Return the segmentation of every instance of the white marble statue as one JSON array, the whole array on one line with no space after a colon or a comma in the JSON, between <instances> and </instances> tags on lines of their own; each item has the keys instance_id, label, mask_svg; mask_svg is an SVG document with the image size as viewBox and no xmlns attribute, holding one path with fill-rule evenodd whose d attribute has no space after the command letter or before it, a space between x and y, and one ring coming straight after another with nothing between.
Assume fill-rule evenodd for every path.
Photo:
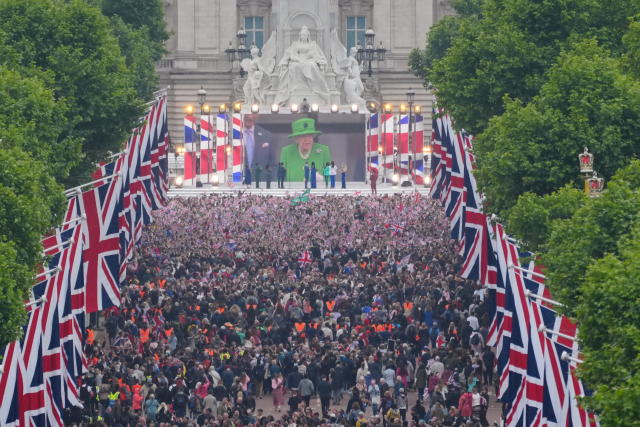
<instances>
[{"instance_id":1,"label":"white marble statue","mask_svg":"<svg viewBox=\"0 0 640 427\"><path fill-rule=\"evenodd\" d=\"M363 106L365 101L362 97L364 90L364 86L360 77L360 66L356 58L357 47L351 47L350 56L346 56L346 49L339 39L336 28L331 30L330 47L331 64L336 75L336 86L341 89L344 96L344 101L348 104L357 104Z\"/></svg>"},{"instance_id":2,"label":"white marble statue","mask_svg":"<svg viewBox=\"0 0 640 427\"><path fill-rule=\"evenodd\" d=\"M326 104L330 104L329 89L325 75L326 57L318 45L310 39L310 33L307 27L303 26L300 31L299 40L295 41L286 50L278 65L278 75L279 81L275 103L282 105L288 104L294 94L305 94L316 97ZM300 102L296 98L292 101Z\"/></svg>"},{"instance_id":3,"label":"white marble statue","mask_svg":"<svg viewBox=\"0 0 640 427\"><path fill-rule=\"evenodd\" d=\"M271 36L264 45L262 51L262 56L258 56L260 51L254 44L251 49L251 58L246 58L241 62L241 66L247 73L247 79L243 87L245 102L250 105L255 104L263 105L266 104L266 91L270 85L270 76L273 71L275 64L275 54L276 46L273 32Z\"/></svg>"}]
</instances>

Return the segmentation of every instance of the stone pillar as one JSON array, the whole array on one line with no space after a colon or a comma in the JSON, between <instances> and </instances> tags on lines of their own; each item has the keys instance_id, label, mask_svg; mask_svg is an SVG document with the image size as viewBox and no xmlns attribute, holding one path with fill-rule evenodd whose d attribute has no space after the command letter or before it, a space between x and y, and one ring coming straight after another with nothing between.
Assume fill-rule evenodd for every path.
<instances>
[{"instance_id":1,"label":"stone pillar","mask_svg":"<svg viewBox=\"0 0 640 427\"><path fill-rule=\"evenodd\" d=\"M194 21L195 11L195 0L180 0L177 4L177 49L178 53L183 53L187 52L191 53L195 51L195 25Z\"/></svg>"}]
</instances>

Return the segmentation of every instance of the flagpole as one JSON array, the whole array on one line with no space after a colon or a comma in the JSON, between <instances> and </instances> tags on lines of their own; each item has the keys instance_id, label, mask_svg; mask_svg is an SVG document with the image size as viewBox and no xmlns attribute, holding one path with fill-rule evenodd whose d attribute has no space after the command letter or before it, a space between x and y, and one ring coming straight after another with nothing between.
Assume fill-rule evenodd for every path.
<instances>
[{"instance_id":1,"label":"flagpole","mask_svg":"<svg viewBox=\"0 0 640 427\"><path fill-rule=\"evenodd\" d=\"M580 359L572 357L567 353L569 352L563 351L561 355L561 359L565 361L569 361L577 363L583 363L584 361Z\"/></svg>"},{"instance_id":2,"label":"flagpole","mask_svg":"<svg viewBox=\"0 0 640 427\"><path fill-rule=\"evenodd\" d=\"M538 328L538 332L547 332L553 335L556 335L562 338L564 338L573 342L578 342L577 338L548 328L544 325L542 325Z\"/></svg>"},{"instance_id":3,"label":"flagpole","mask_svg":"<svg viewBox=\"0 0 640 427\"><path fill-rule=\"evenodd\" d=\"M565 305L561 303L554 300L549 299L540 295L534 293L527 289L525 292L525 296L530 297L541 300L550 304L559 306L563 306Z\"/></svg>"},{"instance_id":4,"label":"flagpole","mask_svg":"<svg viewBox=\"0 0 640 427\"><path fill-rule=\"evenodd\" d=\"M536 276L542 279L546 279L546 276L540 273L517 266L513 264L509 264L509 269L515 269L525 273L528 273L534 276Z\"/></svg>"},{"instance_id":5,"label":"flagpole","mask_svg":"<svg viewBox=\"0 0 640 427\"><path fill-rule=\"evenodd\" d=\"M25 303L25 308L32 307L30 306L36 305L40 303L45 303L48 301L45 295L40 298L35 300L28 303Z\"/></svg>"},{"instance_id":6,"label":"flagpole","mask_svg":"<svg viewBox=\"0 0 640 427\"><path fill-rule=\"evenodd\" d=\"M79 217L76 217L68 221L62 223L58 228L78 222L82 222L82 221L86 220L86 216L84 214ZM45 239L41 239L41 242L44 242L48 237L43 238Z\"/></svg>"},{"instance_id":7,"label":"flagpole","mask_svg":"<svg viewBox=\"0 0 640 427\"><path fill-rule=\"evenodd\" d=\"M106 157L109 158L115 158L119 157L128 153L128 149L127 151L126 149L122 151L117 153L112 154Z\"/></svg>"},{"instance_id":8,"label":"flagpole","mask_svg":"<svg viewBox=\"0 0 640 427\"><path fill-rule=\"evenodd\" d=\"M95 184L96 183L119 176L121 176L121 172L117 172L113 174L106 176L100 178L80 185L72 188L70 188L64 191L64 193L66 197L70 197L74 192L80 192L81 188L86 186Z\"/></svg>"},{"instance_id":9,"label":"flagpole","mask_svg":"<svg viewBox=\"0 0 640 427\"><path fill-rule=\"evenodd\" d=\"M45 276L52 273L57 273L63 270L62 269L60 266L58 266L56 267L40 273L38 275L34 276L34 280L38 280L38 278Z\"/></svg>"},{"instance_id":10,"label":"flagpole","mask_svg":"<svg viewBox=\"0 0 640 427\"><path fill-rule=\"evenodd\" d=\"M64 246L69 245L74 243L74 239L70 239L66 241L54 246L47 248L47 252L48 251L55 249L63 248ZM43 257L47 255L43 251L42 255Z\"/></svg>"}]
</instances>

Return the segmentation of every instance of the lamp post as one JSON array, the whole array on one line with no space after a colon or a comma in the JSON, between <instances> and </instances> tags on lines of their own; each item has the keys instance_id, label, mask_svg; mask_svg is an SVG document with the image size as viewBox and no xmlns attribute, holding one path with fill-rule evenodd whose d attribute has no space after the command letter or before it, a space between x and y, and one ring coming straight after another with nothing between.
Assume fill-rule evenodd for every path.
<instances>
[{"instance_id":1,"label":"lamp post","mask_svg":"<svg viewBox=\"0 0 640 427\"><path fill-rule=\"evenodd\" d=\"M237 42L237 47L234 49L232 41L229 42L229 46L225 51L228 60L231 64L232 70L236 61L239 63L245 58L249 58L251 54L250 49L246 47L245 42L247 35L244 29L240 28L236 34ZM246 73L240 65L240 77L243 78Z\"/></svg>"},{"instance_id":2,"label":"lamp post","mask_svg":"<svg viewBox=\"0 0 640 427\"><path fill-rule=\"evenodd\" d=\"M198 99L198 103L200 107L200 117L195 117L196 123L196 141L195 172L195 177L196 187L203 186L199 179L200 169L201 145L201 118L205 111L209 109L206 103L207 92L202 85L201 87L196 93Z\"/></svg>"},{"instance_id":3,"label":"lamp post","mask_svg":"<svg viewBox=\"0 0 640 427\"><path fill-rule=\"evenodd\" d=\"M594 156L585 146L583 153L578 155L580 168L580 172L583 174L584 184L584 193L590 197L599 197L603 191L604 185L604 178L598 177L593 167L594 163Z\"/></svg>"},{"instance_id":4,"label":"lamp post","mask_svg":"<svg viewBox=\"0 0 640 427\"><path fill-rule=\"evenodd\" d=\"M370 78L372 75L372 62L375 60L380 61L384 61L385 54L387 50L384 48L381 41L377 49L374 45L375 39L375 32L371 27L365 31L365 46L356 45L358 49L357 52L356 57L359 62L367 64L367 73Z\"/></svg>"},{"instance_id":5,"label":"lamp post","mask_svg":"<svg viewBox=\"0 0 640 427\"><path fill-rule=\"evenodd\" d=\"M408 173L407 181L411 181L412 172L413 166L415 159L415 150L413 144L412 130L413 114L412 116L415 93L413 89L409 88L409 89L406 93L407 99L407 103L409 108L408 127L408 147L413 154L411 160L408 159L407 164L407 175Z\"/></svg>"}]
</instances>

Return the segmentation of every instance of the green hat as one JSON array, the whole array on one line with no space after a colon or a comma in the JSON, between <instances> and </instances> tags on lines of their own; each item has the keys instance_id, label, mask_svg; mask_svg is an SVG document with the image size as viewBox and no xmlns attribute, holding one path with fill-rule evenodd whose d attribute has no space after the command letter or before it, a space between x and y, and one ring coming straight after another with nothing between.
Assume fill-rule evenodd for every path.
<instances>
[{"instance_id":1,"label":"green hat","mask_svg":"<svg viewBox=\"0 0 640 427\"><path fill-rule=\"evenodd\" d=\"M315 130L315 120L311 118L302 118L292 122L292 134L289 135L289 138L305 135L320 135L322 132Z\"/></svg>"}]
</instances>

